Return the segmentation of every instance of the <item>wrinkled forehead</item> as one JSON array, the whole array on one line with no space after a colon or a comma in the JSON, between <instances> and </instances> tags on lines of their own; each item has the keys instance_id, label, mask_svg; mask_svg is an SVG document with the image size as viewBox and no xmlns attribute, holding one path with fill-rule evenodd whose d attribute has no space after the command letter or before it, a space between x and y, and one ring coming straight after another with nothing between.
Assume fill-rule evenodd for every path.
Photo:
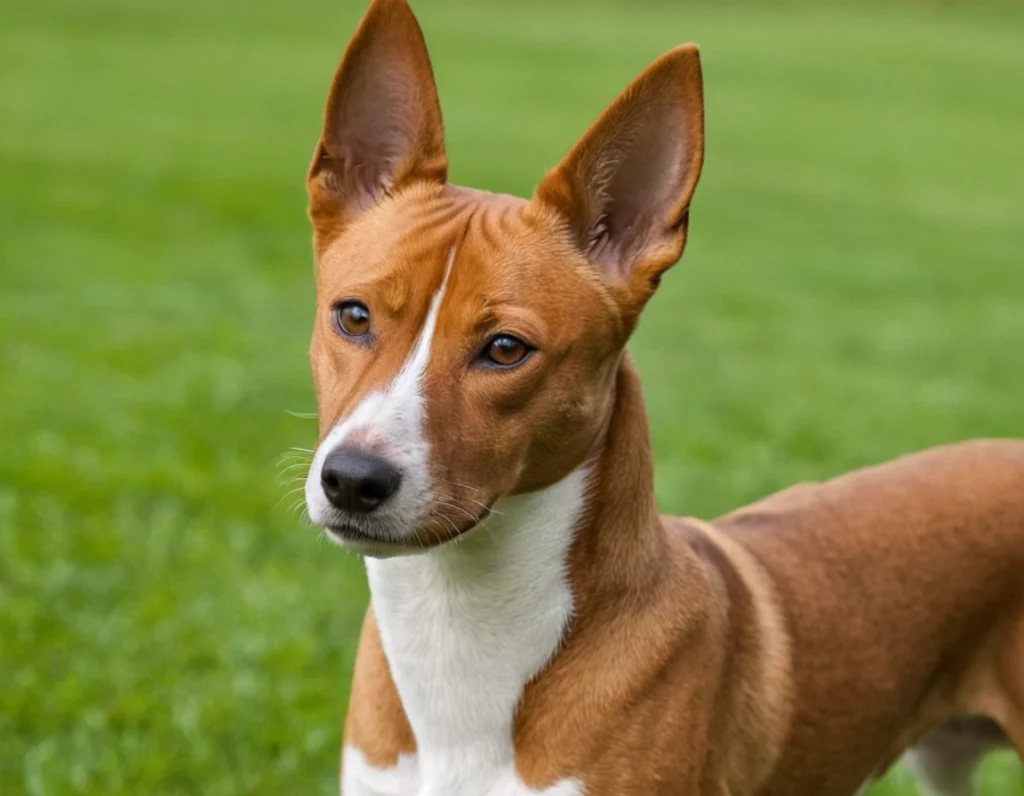
<instances>
[{"instance_id":1,"label":"wrinkled forehead","mask_svg":"<svg viewBox=\"0 0 1024 796\"><path fill-rule=\"evenodd\" d=\"M383 310L414 323L424 316L443 283L446 316L463 316L468 323L482 323L499 312L531 310L539 314L564 317L574 304L596 297L598 306L605 306L600 284L571 245L563 229L530 214L526 200L449 186L439 191L406 193L367 212L325 251L318 266L318 289L320 300L328 303L347 297L360 298L363 291L372 294Z\"/></svg>"},{"instance_id":2,"label":"wrinkled forehead","mask_svg":"<svg viewBox=\"0 0 1024 796\"><path fill-rule=\"evenodd\" d=\"M317 284L320 300L333 301L346 292L358 297L359 289L383 290L382 296L389 308L397 312L411 301L420 302L440 285L448 253L461 236L461 227L465 225L458 207L437 197L420 199L402 198L383 203L362 215L328 246L317 264Z\"/></svg>"}]
</instances>

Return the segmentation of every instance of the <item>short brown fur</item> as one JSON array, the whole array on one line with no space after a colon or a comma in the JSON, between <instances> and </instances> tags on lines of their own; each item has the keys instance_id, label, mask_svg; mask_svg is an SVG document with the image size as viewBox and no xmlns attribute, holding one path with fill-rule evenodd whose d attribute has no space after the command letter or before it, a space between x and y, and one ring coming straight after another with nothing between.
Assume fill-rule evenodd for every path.
<instances>
[{"instance_id":1,"label":"short brown fur","mask_svg":"<svg viewBox=\"0 0 1024 796\"><path fill-rule=\"evenodd\" d=\"M453 505L470 517L503 496L542 489L588 461L593 462L591 495L567 560L575 612L558 653L523 692L514 723L515 766L523 781L537 789L575 778L587 794L700 794L708 796L848 796L932 729L964 715L991 716L1024 752L1024 442L990 441L947 446L817 484L800 485L709 523L657 514L649 437L639 380L623 347L662 275L681 255L703 155L703 105L697 48L685 45L660 59L624 92L527 201L449 186L439 106L421 33L404 1L375 1L335 75L308 183L317 259L318 306L311 351L323 435L367 393L394 377L422 322L451 252L455 258L425 382L433 473L442 490L431 521L418 531L421 545L443 544L474 526L444 512ZM370 611L361 636L345 738L373 765L386 768L416 748ZM539 345L536 360L500 381L482 377L466 365L480 339L508 327ZM341 342L330 325L330 307L345 297L373 305L379 346L364 348ZM366 96L383 91L392 104L379 119L366 117Z\"/></svg>"}]
</instances>

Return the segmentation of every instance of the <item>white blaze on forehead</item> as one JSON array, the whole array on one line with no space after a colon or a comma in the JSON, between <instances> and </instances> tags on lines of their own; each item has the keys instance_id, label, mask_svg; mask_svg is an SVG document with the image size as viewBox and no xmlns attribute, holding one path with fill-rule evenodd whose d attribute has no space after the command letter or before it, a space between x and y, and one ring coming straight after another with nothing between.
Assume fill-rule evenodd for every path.
<instances>
[{"instance_id":1,"label":"white blaze on forehead","mask_svg":"<svg viewBox=\"0 0 1024 796\"><path fill-rule=\"evenodd\" d=\"M384 389L375 391L363 398L353 411L334 426L319 446L307 476L305 491L308 515L315 525L329 524L337 512L328 501L321 485L321 471L326 457L343 444L354 431L365 431L382 444L381 455L404 474L400 490L372 515L372 521L382 537L397 541L414 533L430 503L429 446L423 434L425 398L423 392L423 381L429 361L431 345L440 309L457 251L453 244L449 252L441 284L432 298L424 324L405 362L392 382Z\"/></svg>"},{"instance_id":2,"label":"white blaze on forehead","mask_svg":"<svg viewBox=\"0 0 1024 796\"><path fill-rule=\"evenodd\" d=\"M416 413L421 414L423 405L422 384L429 358L431 345L438 317L440 305L445 292L455 255L454 244L450 250L441 285L434 295L422 330L414 346L411 354L388 389L388 400L384 408L400 418Z\"/></svg>"}]
</instances>

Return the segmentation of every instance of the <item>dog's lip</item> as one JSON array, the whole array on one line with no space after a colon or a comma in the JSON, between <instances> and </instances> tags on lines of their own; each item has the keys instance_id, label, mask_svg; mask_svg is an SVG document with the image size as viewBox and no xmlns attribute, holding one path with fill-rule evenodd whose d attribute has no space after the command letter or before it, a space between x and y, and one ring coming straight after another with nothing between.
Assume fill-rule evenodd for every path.
<instances>
[{"instance_id":1,"label":"dog's lip","mask_svg":"<svg viewBox=\"0 0 1024 796\"><path fill-rule=\"evenodd\" d=\"M352 525L341 523L336 524L326 524L322 526L325 530L337 538L344 541L354 541L371 544L395 544L388 541L367 533Z\"/></svg>"},{"instance_id":2,"label":"dog's lip","mask_svg":"<svg viewBox=\"0 0 1024 796\"><path fill-rule=\"evenodd\" d=\"M337 523L327 523L322 526L324 530L341 543L348 543L362 547L396 551L409 550L420 552L433 547L442 546L454 541L478 528L492 513L494 501L482 505L482 510L463 527L451 532L425 540L416 536L412 543L383 538L366 532L352 524L343 522Z\"/></svg>"},{"instance_id":3,"label":"dog's lip","mask_svg":"<svg viewBox=\"0 0 1024 796\"><path fill-rule=\"evenodd\" d=\"M389 556L422 551L426 548L415 539L406 541L384 538L366 532L349 524L341 523L334 523L321 526L327 534L344 547L361 555L376 556L380 555Z\"/></svg>"}]
</instances>

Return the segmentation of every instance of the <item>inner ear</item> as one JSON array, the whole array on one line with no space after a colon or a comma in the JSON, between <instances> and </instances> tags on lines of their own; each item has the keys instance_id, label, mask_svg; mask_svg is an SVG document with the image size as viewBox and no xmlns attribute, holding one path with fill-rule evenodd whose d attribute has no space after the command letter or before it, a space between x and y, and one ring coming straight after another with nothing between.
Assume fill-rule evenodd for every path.
<instances>
[{"instance_id":1,"label":"inner ear","mask_svg":"<svg viewBox=\"0 0 1024 796\"><path fill-rule=\"evenodd\" d=\"M324 126L307 180L311 216L318 232L336 229L399 188L416 180L445 181L447 170L442 119L433 74L422 32L405 0L373 0L349 44L332 81L324 113Z\"/></svg>"},{"instance_id":2,"label":"inner ear","mask_svg":"<svg viewBox=\"0 0 1024 796\"><path fill-rule=\"evenodd\" d=\"M583 252L612 282L636 294L636 300L642 303L651 294L662 273L679 259L683 250L690 202L700 174L703 156L703 105L701 70L697 47L686 44L665 55L643 72L609 107L537 189L535 201L553 208L564 218Z\"/></svg>"},{"instance_id":3,"label":"inner ear","mask_svg":"<svg viewBox=\"0 0 1024 796\"><path fill-rule=\"evenodd\" d=\"M594 196L588 199L588 212L577 220L581 233L585 225L585 247L591 260L605 269L616 271L619 278L626 278L629 271L651 247L659 245L658 237L667 235L670 244L681 220L673 215L689 167L685 146L666 145L665 136L680 135L685 128L683 109L658 97L665 107L644 109L661 121L660 125L644 124L643 119L635 116L624 119L612 138L601 146L592 148L579 162L576 178L583 186L591 186Z\"/></svg>"}]
</instances>

